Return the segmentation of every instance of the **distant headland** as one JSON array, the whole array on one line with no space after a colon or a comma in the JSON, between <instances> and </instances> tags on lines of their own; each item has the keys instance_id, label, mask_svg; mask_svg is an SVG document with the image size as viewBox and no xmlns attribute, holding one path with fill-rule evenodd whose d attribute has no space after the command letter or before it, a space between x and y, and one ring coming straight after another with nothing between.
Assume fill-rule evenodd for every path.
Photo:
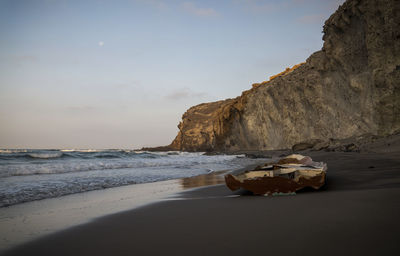
<instances>
[{"instance_id":1,"label":"distant headland","mask_svg":"<svg viewBox=\"0 0 400 256\"><path fill-rule=\"evenodd\" d=\"M179 133L170 145L156 148L146 148L150 150L173 150L190 151L233 152L243 150L271 150L292 148L297 146L317 149L332 148L347 150L357 150L366 140L370 142L397 133L400 129L400 18L398 14L399 4L396 0L379 1L367 0L347 0L323 25L323 37L324 43L322 49L312 54L306 61L271 77L269 81L255 84L236 98L201 104L187 110L178 126Z\"/></svg>"}]
</instances>

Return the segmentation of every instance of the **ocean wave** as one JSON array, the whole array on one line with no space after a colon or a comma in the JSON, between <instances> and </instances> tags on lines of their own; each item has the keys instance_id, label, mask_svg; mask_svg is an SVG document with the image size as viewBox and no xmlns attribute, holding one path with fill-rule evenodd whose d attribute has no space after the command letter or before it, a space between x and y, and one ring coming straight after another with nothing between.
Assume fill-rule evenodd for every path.
<instances>
[{"instance_id":1,"label":"ocean wave","mask_svg":"<svg viewBox=\"0 0 400 256\"><path fill-rule=\"evenodd\" d=\"M0 154L11 154L15 153L28 152L28 150L26 149L0 149Z\"/></svg>"},{"instance_id":2,"label":"ocean wave","mask_svg":"<svg viewBox=\"0 0 400 256\"><path fill-rule=\"evenodd\" d=\"M67 149L61 150L8 150L0 150L0 160L14 160L12 159L20 160L24 158L28 160L33 160L38 159L42 160L47 159L52 160L60 158L89 159L99 159L136 158L156 158L163 157L171 155L181 155L177 152L149 152L145 151L123 150L92 150L94 149L84 150Z\"/></svg>"},{"instance_id":3,"label":"ocean wave","mask_svg":"<svg viewBox=\"0 0 400 256\"><path fill-rule=\"evenodd\" d=\"M215 164L224 163L233 159L236 156L206 156L196 153L175 154L161 153L156 154L147 152L135 153L127 157L115 152L95 152L90 157L78 156L75 154L71 156L70 153L55 152L48 153L48 152L32 156L31 152L29 158L35 157L28 161L0 161L0 177L20 176L46 174L58 174L74 172L84 172L96 170L113 170L131 168L151 168L158 167L179 168L186 165L187 167L204 164ZM40 161L35 160L40 158Z\"/></svg>"},{"instance_id":4,"label":"ocean wave","mask_svg":"<svg viewBox=\"0 0 400 256\"><path fill-rule=\"evenodd\" d=\"M0 159L0 207L31 201L87 191L140 183L145 183L205 174L220 170L230 170L249 165L250 158L239 158L233 155L225 155L207 156L200 153L174 152L157 152L113 150L90 152L84 152L52 150L27 150L27 152L19 152L0 154L3 158L7 154L18 157L11 157L7 160ZM40 158L33 158L27 154L40 154ZM120 158L107 158L116 155ZM44 158L49 156L54 158Z\"/></svg>"},{"instance_id":5,"label":"ocean wave","mask_svg":"<svg viewBox=\"0 0 400 256\"><path fill-rule=\"evenodd\" d=\"M88 149L62 149L59 151L64 152L97 152L102 151L104 150Z\"/></svg>"},{"instance_id":6,"label":"ocean wave","mask_svg":"<svg viewBox=\"0 0 400 256\"><path fill-rule=\"evenodd\" d=\"M27 156L34 158L44 159L57 158L61 157L64 154L61 152L55 152L53 153L28 153Z\"/></svg>"},{"instance_id":7,"label":"ocean wave","mask_svg":"<svg viewBox=\"0 0 400 256\"><path fill-rule=\"evenodd\" d=\"M192 176L207 173L202 169L190 169L184 170L162 169L157 168L153 169L138 169L130 170L122 169L111 172L103 171L96 171L84 173L72 173L57 175L36 175L7 178L0 188L0 207L8 206L20 203L49 198L88 191L141 183L146 183Z\"/></svg>"}]
</instances>

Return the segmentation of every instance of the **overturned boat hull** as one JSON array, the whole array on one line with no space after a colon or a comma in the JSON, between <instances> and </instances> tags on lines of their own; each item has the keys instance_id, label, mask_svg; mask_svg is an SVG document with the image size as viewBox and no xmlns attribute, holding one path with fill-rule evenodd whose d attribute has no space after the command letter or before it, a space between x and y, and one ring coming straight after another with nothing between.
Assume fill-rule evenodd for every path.
<instances>
[{"instance_id":1,"label":"overturned boat hull","mask_svg":"<svg viewBox=\"0 0 400 256\"><path fill-rule=\"evenodd\" d=\"M273 163L266 163L265 165L256 167L254 170L245 172L237 175L229 174L225 175L225 180L227 187L233 191L243 188L250 191L257 195L271 195L275 193L292 193L304 188L309 187L318 190L325 184L326 178L326 172L327 168L326 164L318 162L314 162L308 157L300 155L292 155Z\"/></svg>"}]
</instances>

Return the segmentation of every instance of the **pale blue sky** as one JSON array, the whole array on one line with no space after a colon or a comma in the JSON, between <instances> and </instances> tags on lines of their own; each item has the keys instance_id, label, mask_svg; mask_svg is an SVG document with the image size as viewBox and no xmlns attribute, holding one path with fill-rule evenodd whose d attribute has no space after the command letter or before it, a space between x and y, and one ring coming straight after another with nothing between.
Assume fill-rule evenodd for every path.
<instances>
[{"instance_id":1,"label":"pale blue sky","mask_svg":"<svg viewBox=\"0 0 400 256\"><path fill-rule=\"evenodd\" d=\"M305 61L308 56L322 47L322 24L344 0L284 0L280 1L254 0L187 1L175 0L78 1L50 0L0 1L0 148L135 148L169 144L178 132L177 125L187 108L196 104L238 96L253 83L262 81L292 65Z\"/></svg>"}]
</instances>

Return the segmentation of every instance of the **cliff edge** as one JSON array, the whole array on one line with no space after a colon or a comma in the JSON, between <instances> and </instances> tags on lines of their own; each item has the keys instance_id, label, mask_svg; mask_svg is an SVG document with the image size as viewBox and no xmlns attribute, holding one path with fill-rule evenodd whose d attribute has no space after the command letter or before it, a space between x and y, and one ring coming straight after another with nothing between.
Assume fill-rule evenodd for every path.
<instances>
[{"instance_id":1,"label":"cliff edge","mask_svg":"<svg viewBox=\"0 0 400 256\"><path fill-rule=\"evenodd\" d=\"M178 125L179 133L168 148L185 151L212 151L267 150L289 148L296 144L306 141L317 141L321 142L331 139L338 140L365 134L385 136L400 130L400 0L348 0L326 21L323 30L323 48L309 57L306 62L285 71L265 82L257 84L237 98L202 104L190 108L182 117L182 122Z\"/></svg>"}]
</instances>

